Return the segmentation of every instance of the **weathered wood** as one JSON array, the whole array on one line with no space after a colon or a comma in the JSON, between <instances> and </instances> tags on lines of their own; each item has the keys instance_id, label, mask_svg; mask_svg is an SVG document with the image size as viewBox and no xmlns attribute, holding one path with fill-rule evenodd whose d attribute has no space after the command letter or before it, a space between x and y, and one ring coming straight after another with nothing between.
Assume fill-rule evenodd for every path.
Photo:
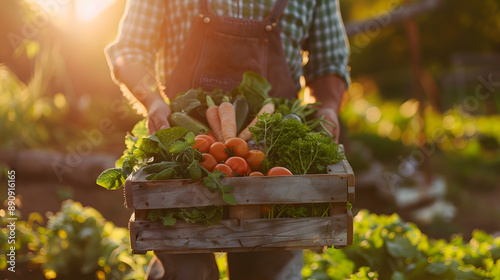
<instances>
[{"instance_id":1,"label":"weathered wood","mask_svg":"<svg viewBox=\"0 0 500 280\"><path fill-rule=\"evenodd\" d=\"M230 218L239 219L243 219L260 218L260 213L261 205L235 205L233 206L229 206L229 216Z\"/></svg>"},{"instance_id":2,"label":"weathered wood","mask_svg":"<svg viewBox=\"0 0 500 280\"><path fill-rule=\"evenodd\" d=\"M202 181L178 180L149 181L145 179L146 174L141 170L129 177L125 187L126 204L135 210L135 218L130 223L131 245L134 253L144 253L151 250L172 254L179 253L236 252L307 249L322 250L324 246L340 248L352 243L352 212L347 208L347 204L354 201L354 173L346 159L328 167L328 174L312 175L277 176L223 178L223 184L230 184L233 188L232 193L239 205L229 207L229 219L224 219L216 225L208 227L201 224L193 224L178 220L175 226L164 226L160 223L147 220L145 214L150 209L184 208L217 205L227 205L218 192L212 193L204 187ZM309 204L311 203L333 203L328 217L314 218L286 218L268 219L260 218L260 206L271 204Z\"/></svg>"},{"instance_id":3,"label":"weathered wood","mask_svg":"<svg viewBox=\"0 0 500 280\"><path fill-rule=\"evenodd\" d=\"M132 209L134 204L133 203L132 184L133 183L129 180L126 180L124 186L124 187L125 207L131 209Z\"/></svg>"},{"instance_id":4,"label":"weathered wood","mask_svg":"<svg viewBox=\"0 0 500 280\"><path fill-rule=\"evenodd\" d=\"M132 213L131 217L129 221L129 225L130 239L131 247L134 253L143 254L147 253L145 252L147 251L139 251L135 252L135 248L137 248L136 239L137 241L137 235L135 227L135 213Z\"/></svg>"},{"instance_id":5,"label":"weathered wood","mask_svg":"<svg viewBox=\"0 0 500 280\"><path fill-rule=\"evenodd\" d=\"M345 225L347 221L346 215L336 215L331 217L319 218L251 219L238 220L234 219L222 220L218 225L210 227L179 221L172 227L165 227L161 223L148 221L138 221L132 222L136 234L130 236L135 239L132 244L135 244L134 250L143 252L151 250L172 252L197 253L201 251L223 251L227 252L236 251L250 251L268 248L285 248L289 249L300 248L319 248L323 246L346 245L348 234Z\"/></svg>"},{"instance_id":6,"label":"weathered wood","mask_svg":"<svg viewBox=\"0 0 500 280\"><path fill-rule=\"evenodd\" d=\"M349 163L346 159L345 159L341 161L341 162L344 168L344 170L347 175L347 187L348 185L347 194L347 198L350 203L353 204L355 200L355 176L352 168Z\"/></svg>"},{"instance_id":7,"label":"weathered wood","mask_svg":"<svg viewBox=\"0 0 500 280\"><path fill-rule=\"evenodd\" d=\"M314 175L274 176L250 177L240 177L224 178L222 183L232 185L234 197L239 205L304 203L347 202L347 188L348 180L347 175L330 174ZM208 206L213 205L227 205L222 199L219 193L212 193L204 187L202 181L180 180L148 181L135 175L132 179L133 208L139 209L179 208Z\"/></svg>"},{"instance_id":8,"label":"weathered wood","mask_svg":"<svg viewBox=\"0 0 500 280\"><path fill-rule=\"evenodd\" d=\"M336 203L332 203L332 206L329 211L329 215L332 216L340 214L344 214L344 216L347 212L347 203L345 202L340 202Z\"/></svg>"},{"instance_id":9,"label":"weathered wood","mask_svg":"<svg viewBox=\"0 0 500 280\"><path fill-rule=\"evenodd\" d=\"M347 209L347 245L351 245L353 242L353 215L351 209Z\"/></svg>"}]
</instances>

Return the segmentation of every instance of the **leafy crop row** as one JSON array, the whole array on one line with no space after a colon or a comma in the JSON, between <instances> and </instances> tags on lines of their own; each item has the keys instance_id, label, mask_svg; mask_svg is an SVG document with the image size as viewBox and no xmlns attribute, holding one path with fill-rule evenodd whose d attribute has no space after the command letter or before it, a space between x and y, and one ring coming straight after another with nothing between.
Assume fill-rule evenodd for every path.
<instances>
[{"instance_id":1,"label":"leafy crop row","mask_svg":"<svg viewBox=\"0 0 500 280\"><path fill-rule=\"evenodd\" d=\"M454 236L450 241L430 239L413 224L403 222L396 213L390 216L371 214L363 209L355 216L353 245L341 250L331 248L321 253L306 251L303 272L303 279L389 279L393 280L428 279L500 279L500 236L496 238L476 229L471 240L466 243L461 236ZM98 211L89 207L83 207L79 202L65 201L60 212L50 217L46 227L39 225L42 221L42 217L36 213L31 214L28 221L18 221L16 227L16 250L17 254L16 275L26 279L49 279L71 277L71 279L143 279L145 271L151 255L131 255L127 228L116 227L110 222L106 221ZM0 232L0 272L9 274L5 257L10 246L7 242L9 232L5 229L6 217L0 217L0 222L3 228ZM226 275L224 260L219 254L217 260L220 266L221 276Z\"/></svg>"},{"instance_id":2,"label":"leafy crop row","mask_svg":"<svg viewBox=\"0 0 500 280\"><path fill-rule=\"evenodd\" d=\"M16 262L15 273L7 270L7 261L6 257L12 245L7 242L10 233L5 226L8 220L4 217L0 217L1 228L0 235L0 270L4 276L12 275L14 279L76 279L143 279L151 255L132 255L129 243L129 236L128 229L114 226L111 222L105 220L97 210L89 207L83 207L79 202L64 201L60 212L49 217L46 227L40 225L44 219L37 213L32 213L27 221L16 221Z\"/></svg>"},{"instance_id":3,"label":"leafy crop row","mask_svg":"<svg viewBox=\"0 0 500 280\"><path fill-rule=\"evenodd\" d=\"M465 242L461 236L454 236L450 241L430 239L413 224L403 222L396 213L390 216L370 214L364 209L356 215L354 225L354 240L352 245L343 250L330 249L320 254L310 252L306 254L303 275L305 279L389 279L393 280L428 279L500 279L500 237L495 238L479 230L475 231L472 238L469 242Z\"/></svg>"}]
</instances>

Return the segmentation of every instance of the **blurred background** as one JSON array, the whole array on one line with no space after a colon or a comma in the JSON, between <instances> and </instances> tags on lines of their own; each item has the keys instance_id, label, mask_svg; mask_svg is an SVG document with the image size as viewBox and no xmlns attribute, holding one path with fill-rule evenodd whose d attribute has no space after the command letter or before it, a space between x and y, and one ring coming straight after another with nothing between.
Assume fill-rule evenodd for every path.
<instances>
[{"instance_id":1,"label":"blurred background","mask_svg":"<svg viewBox=\"0 0 500 280\"><path fill-rule=\"evenodd\" d=\"M500 236L500 145L500 0L469 1L461 0L339 0L351 49L350 63L352 84L345 96L341 114L342 130L341 141L356 175L356 202L353 207L355 214L364 209L375 214L398 214L403 221L413 223L430 238L447 240L459 234L467 243L477 228L492 236ZM126 227L131 212L123 206L122 191L108 191L96 185L95 180L101 171L112 166L125 149L124 137L141 118L134 113L112 80L104 56L103 48L115 38L126 0L3 0L0 5L0 161L3 171L15 169L17 177L17 203L20 217L27 220L34 211L40 213L35 220L42 224L61 209L61 202L69 199L94 208L117 227ZM3 202L8 197L3 183L0 198Z\"/></svg>"}]
</instances>

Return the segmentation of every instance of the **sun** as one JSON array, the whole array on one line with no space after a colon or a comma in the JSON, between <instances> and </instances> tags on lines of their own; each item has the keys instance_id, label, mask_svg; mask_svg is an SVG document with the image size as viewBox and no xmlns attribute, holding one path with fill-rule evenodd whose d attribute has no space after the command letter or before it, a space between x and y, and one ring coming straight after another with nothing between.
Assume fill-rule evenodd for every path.
<instances>
[{"instance_id":1,"label":"sun","mask_svg":"<svg viewBox=\"0 0 500 280\"><path fill-rule=\"evenodd\" d=\"M68 16L74 15L78 21L85 22L91 21L103 11L103 10L116 1L117 0L53 0L49 1L45 0L25 0L28 2L36 3L40 8L44 12L50 16L54 19L59 20Z\"/></svg>"},{"instance_id":2,"label":"sun","mask_svg":"<svg viewBox=\"0 0 500 280\"><path fill-rule=\"evenodd\" d=\"M107 7L112 4L115 0L75 0L75 5L76 17L81 21L90 21L93 19L102 11Z\"/></svg>"}]
</instances>

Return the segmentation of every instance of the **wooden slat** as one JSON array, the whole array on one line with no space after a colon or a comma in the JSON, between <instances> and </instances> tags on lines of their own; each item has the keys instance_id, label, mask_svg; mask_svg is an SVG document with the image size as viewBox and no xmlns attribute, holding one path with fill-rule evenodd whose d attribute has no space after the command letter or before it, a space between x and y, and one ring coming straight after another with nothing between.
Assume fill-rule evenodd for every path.
<instances>
[{"instance_id":1,"label":"wooden slat","mask_svg":"<svg viewBox=\"0 0 500 280\"><path fill-rule=\"evenodd\" d=\"M322 174L320 175L274 176L227 178L223 179L223 183L232 185L234 197L239 205L266 204L307 203L342 202L347 202L347 185L348 181L346 175ZM182 180L151 181L141 180L132 181L133 204L135 209L181 208L188 207L197 207L215 205L226 205L218 192L212 193L204 187L202 181Z\"/></svg>"},{"instance_id":2,"label":"wooden slat","mask_svg":"<svg viewBox=\"0 0 500 280\"><path fill-rule=\"evenodd\" d=\"M128 180L126 180L124 186L124 187L125 207L130 209L133 208L133 202L132 185L132 181Z\"/></svg>"},{"instance_id":3,"label":"wooden slat","mask_svg":"<svg viewBox=\"0 0 500 280\"><path fill-rule=\"evenodd\" d=\"M136 244L137 237L137 233L135 227L135 215L133 212L132 214L128 224L129 228L130 240L132 250L134 254L144 254L148 251L138 251L134 249L137 248L137 242Z\"/></svg>"},{"instance_id":4,"label":"wooden slat","mask_svg":"<svg viewBox=\"0 0 500 280\"><path fill-rule=\"evenodd\" d=\"M228 252L232 253L233 252L247 252L256 251L252 249L240 247L241 248L231 248L218 250L210 249L206 249L202 248L190 250L187 252L183 250L172 250L164 251L154 250L155 253L172 254L200 253ZM325 246L314 247L308 246L290 246L288 247L259 247L257 251L267 251L290 250L303 250L307 249L312 250L319 252L322 252ZM133 254L146 254L147 252L142 251L139 253L135 253L138 252L133 250ZM345 246L341 247L344 248Z\"/></svg>"},{"instance_id":5,"label":"wooden slat","mask_svg":"<svg viewBox=\"0 0 500 280\"><path fill-rule=\"evenodd\" d=\"M347 245L351 245L353 242L353 215L351 209L347 209Z\"/></svg>"},{"instance_id":6,"label":"wooden slat","mask_svg":"<svg viewBox=\"0 0 500 280\"><path fill-rule=\"evenodd\" d=\"M341 161L347 175L348 185L348 191L347 195L348 197L348 201L352 204L354 204L355 200L355 176L352 168L349 163L346 159L345 159Z\"/></svg>"},{"instance_id":7,"label":"wooden slat","mask_svg":"<svg viewBox=\"0 0 500 280\"><path fill-rule=\"evenodd\" d=\"M135 221L133 225L137 234L130 238L137 238L132 242L134 251L142 252L152 250L173 252L194 253L210 251L250 251L274 248L314 248L323 246L346 245L348 235L345 225L347 221L346 215L336 215L328 218L301 218L279 219L252 219L238 220L232 219L222 220L218 225L210 227L178 221L174 227L166 227L157 222L143 221Z\"/></svg>"}]
</instances>

